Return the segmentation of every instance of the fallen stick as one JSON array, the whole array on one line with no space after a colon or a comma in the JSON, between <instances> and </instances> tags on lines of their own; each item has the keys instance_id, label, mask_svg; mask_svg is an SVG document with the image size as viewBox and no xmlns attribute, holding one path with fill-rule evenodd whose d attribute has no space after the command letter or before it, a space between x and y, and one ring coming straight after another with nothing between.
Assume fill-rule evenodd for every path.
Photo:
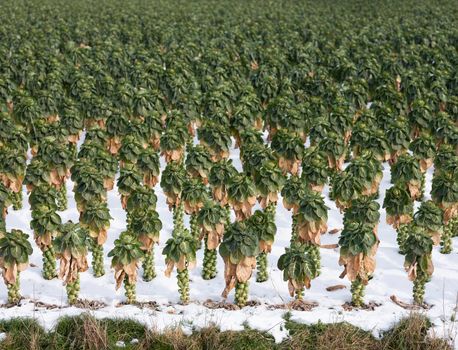
<instances>
[{"instance_id":1,"label":"fallen stick","mask_svg":"<svg viewBox=\"0 0 458 350\"><path fill-rule=\"evenodd\" d=\"M341 231L341 230L340 228L336 228L331 230L327 233L332 235L337 233Z\"/></svg>"},{"instance_id":2,"label":"fallen stick","mask_svg":"<svg viewBox=\"0 0 458 350\"><path fill-rule=\"evenodd\" d=\"M412 304L407 303L400 300L394 295L393 294L390 298L395 304L407 310L430 309L430 306L425 304L424 305Z\"/></svg>"},{"instance_id":3,"label":"fallen stick","mask_svg":"<svg viewBox=\"0 0 458 350\"><path fill-rule=\"evenodd\" d=\"M345 285L339 284L340 285L335 285L327 287L326 288L327 291L330 292L342 289L345 289L346 287Z\"/></svg>"},{"instance_id":4,"label":"fallen stick","mask_svg":"<svg viewBox=\"0 0 458 350\"><path fill-rule=\"evenodd\" d=\"M327 249L334 249L339 247L339 245L337 244L327 244L323 245L320 245L320 248Z\"/></svg>"}]
</instances>

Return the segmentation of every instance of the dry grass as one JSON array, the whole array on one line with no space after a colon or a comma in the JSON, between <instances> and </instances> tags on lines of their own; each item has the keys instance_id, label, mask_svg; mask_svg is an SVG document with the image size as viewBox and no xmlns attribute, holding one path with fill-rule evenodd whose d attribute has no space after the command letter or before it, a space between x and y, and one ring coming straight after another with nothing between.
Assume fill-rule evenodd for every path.
<instances>
[{"instance_id":1,"label":"dry grass","mask_svg":"<svg viewBox=\"0 0 458 350\"><path fill-rule=\"evenodd\" d=\"M0 344L0 349L10 350L29 349L33 350L44 349L81 349L85 350L102 349L117 349L116 343L121 340L125 345L124 349L145 350L149 349L194 350L209 349L234 350L263 349L345 350L452 350L443 339L428 337L429 322L422 314L412 313L409 317L401 321L390 330L384 333L382 339L377 339L368 332L346 323L304 325L292 322L287 315L285 319L285 325L291 336L280 344L275 343L273 337L266 333L250 329L239 332L235 331L221 331L213 326L199 330L188 336L178 327L161 332L146 329L143 325L131 320L111 319L96 319L88 314L74 317L65 317L60 320L52 332L46 333L33 319L14 319L0 322L0 332L4 332L8 335ZM139 341L132 342L133 338Z\"/></svg>"}]
</instances>

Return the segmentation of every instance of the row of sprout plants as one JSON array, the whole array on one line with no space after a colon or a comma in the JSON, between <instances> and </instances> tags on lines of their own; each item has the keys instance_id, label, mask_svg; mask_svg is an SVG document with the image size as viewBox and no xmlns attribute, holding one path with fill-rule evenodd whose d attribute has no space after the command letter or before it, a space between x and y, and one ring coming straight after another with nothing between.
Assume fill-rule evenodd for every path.
<instances>
[{"instance_id":1,"label":"row of sprout plants","mask_svg":"<svg viewBox=\"0 0 458 350\"><path fill-rule=\"evenodd\" d=\"M157 276L154 247L162 240L166 276L176 271L180 301L190 302L190 269L199 264L203 280L213 280L219 272L225 277L224 298L235 288L235 303L241 308L249 302L249 283L255 271L256 283L266 283L272 267L281 270L291 296L299 303L321 270L321 236L328 232L328 196L342 214L343 226L339 239L341 276L350 279L353 306L364 307L364 289L376 272L375 261L381 234L377 232L382 208L395 232L399 251L405 258L405 270L413 285L414 302L423 305L425 285L433 274L432 249L438 245L442 254L453 254L453 239L458 233L458 80L453 44L456 40L456 27L446 26L449 18L432 13L419 21L445 21L438 34L424 27L424 39L415 33L421 23L409 16L403 26L393 31L388 21L357 19L347 10L339 21L340 31L356 35L334 36L330 23L312 18L303 31L302 4L292 4L275 23L269 11L272 4L261 10L254 21L245 21L250 4L236 2L231 11L234 21L213 19L214 9L184 21L170 3L154 11L145 4L141 15L129 4L121 9L114 4L97 5L79 21L73 13L85 14L89 2L58 5L62 20L53 22L46 18L45 7L32 7L37 20L29 22L25 4L5 4L16 15L6 19L0 30L0 262L11 303L20 302L19 275L27 266L33 240L43 256L43 279L61 278L66 286L69 304L78 303L80 274L90 267L95 278L105 275L109 257L118 289L123 285L128 303L136 303L136 282L140 277L147 283ZM275 265L268 263L278 232L277 208L282 204L291 214L290 243ZM116 195L126 215L126 224L109 252L106 248L112 216L108 194ZM31 209L30 236L19 230L6 228L8 210L20 210L27 199ZM167 233L156 209L160 190L173 217L172 231ZM78 222L61 221L71 196L77 204ZM380 187L385 166L390 168L390 186L384 193ZM197 261L197 250L203 249L203 261ZM224 262L224 271L217 271L219 258ZM181 4L193 14L192 4ZM228 10L227 5L219 4L216 9ZM73 194L66 192L73 184Z\"/></svg>"}]
</instances>

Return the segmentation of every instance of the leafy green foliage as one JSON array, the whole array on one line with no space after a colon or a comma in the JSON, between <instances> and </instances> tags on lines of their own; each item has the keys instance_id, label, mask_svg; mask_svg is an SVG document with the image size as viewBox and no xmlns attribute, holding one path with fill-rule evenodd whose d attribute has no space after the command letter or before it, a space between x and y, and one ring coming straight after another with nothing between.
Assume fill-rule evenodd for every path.
<instances>
[{"instance_id":1,"label":"leafy green foliage","mask_svg":"<svg viewBox=\"0 0 458 350\"><path fill-rule=\"evenodd\" d=\"M220 255L224 258L229 258L232 264L237 264L245 257L255 257L259 252L259 240L258 236L247 223L243 222L235 222L228 226L225 232L224 239L220 246L219 251Z\"/></svg>"},{"instance_id":2,"label":"leafy green foliage","mask_svg":"<svg viewBox=\"0 0 458 350\"><path fill-rule=\"evenodd\" d=\"M458 202L458 174L443 173L433 177L431 195L433 200L438 203L454 203Z\"/></svg>"},{"instance_id":3,"label":"leafy green foliage","mask_svg":"<svg viewBox=\"0 0 458 350\"><path fill-rule=\"evenodd\" d=\"M306 244L295 243L289 248L285 248L285 253L281 255L277 263L278 268L283 271L283 281L293 280L303 284L309 284L309 281L317 275L317 266L311 255L308 252L308 248Z\"/></svg>"},{"instance_id":4,"label":"leafy green foliage","mask_svg":"<svg viewBox=\"0 0 458 350\"><path fill-rule=\"evenodd\" d=\"M69 251L71 255L76 257L83 256L87 256L87 250L86 239L88 234L87 230L80 226L79 224L70 221L61 225L59 229L59 233L56 237L53 243L57 251L63 254L65 251Z\"/></svg>"},{"instance_id":5,"label":"leafy green foliage","mask_svg":"<svg viewBox=\"0 0 458 350\"><path fill-rule=\"evenodd\" d=\"M191 148L188 153L185 161L186 169L189 175L200 178L205 179L208 177L210 170L212 166L212 163L210 155L206 149L202 145L198 145Z\"/></svg>"},{"instance_id":6,"label":"leafy green foliage","mask_svg":"<svg viewBox=\"0 0 458 350\"><path fill-rule=\"evenodd\" d=\"M31 245L28 239L29 236L20 230L13 229L13 230L0 238L0 257L6 265L20 264L24 264L28 263L29 256L32 254L33 250Z\"/></svg>"},{"instance_id":7,"label":"leafy green foliage","mask_svg":"<svg viewBox=\"0 0 458 350\"><path fill-rule=\"evenodd\" d=\"M413 202L407 189L402 185L395 185L387 190L385 196L383 203L383 208L386 209L387 214L392 216L403 215L413 215Z\"/></svg>"},{"instance_id":8,"label":"leafy green foliage","mask_svg":"<svg viewBox=\"0 0 458 350\"><path fill-rule=\"evenodd\" d=\"M275 222L270 216L268 212L258 210L246 221L254 233L255 232L257 234L260 241L269 242L270 244L273 243L277 229Z\"/></svg>"},{"instance_id":9,"label":"leafy green foliage","mask_svg":"<svg viewBox=\"0 0 458 350\"><path fill-rule=\"evenodd\" d=\"M228 187L228 194L230 199L235 201L242 202L246 200L250 197L256 196L256 188L254 184L252 178L243 173L233 175L229 182Z\"/></svg>"},{"instance_id":10,"label":"leafy green foliage","mask_svg":"<svg viewBox=\"0 0 458 350\"><path fill-rule=\"evenodd\" d=\"M215 187L224 186L228 184L230 180L237 172L237 171L233 165L231 160L221 160L213 165L210 171L209 176L209 182L211 186Z\"/></svg>"},{"instance_id":11,"label":"leafy green foliage","mask_svg":"<svg viewBox=\"0 0 458 350\"><path fill-rule=\"evenodd\" d=\"M157 239L162 228L162 223L157 212L152 209L147 209L140 211L136 211L134 217L133 215L129 225L129 229L133 234L137 235L145 235L153 237Z\"/></svg>"},{"instance_id":12,"label":"leafy green foliage","mask_svg":"<svg viewBox=\"0 0 458 350\"><path fill-rule=\"evenodd\" d=\"M190 234L188 230L184 230L179 232L175 230L172 234L172 237L168 239L162 252L162 254L166 256L166 261L171 260L177 265L184 256L187 263L196 261L196 255L197 243L194 237ZM178 269L180 270L186 267L186 266L179 266Z\"/></svg>"},{"instance_id":13,"label":"leafy green foliage","mask_svg":"<svg viewBox=\"0 0 458 350\"><path fill-rule=\"evenodd\" d=\"M31 227L37 235L44 235L50 233L52 234L57 232L61 224L61 220L60 216L56 212L56 207L42 204L34 207L34 209L32 212L32 220L30 223Z\"/></svg>"},{"instance_id":14,"label":"leafy green foliage","mask_svg":"<svg viewBox=\"0 0 458 350\"><path fill-rule=\"evenodd\" d=\"M405 265L409 265L416 264L418 270L420 270L428 275L432 275L432 260L431 255L433 246L433 242L430 236L426 233L424 228L419 226L413 225L409 225L409 234L404 246L405 258Z\"/></svg>"},{"instance_id":15,"label":"leafy green foliage","mask_svg":"<svg viewBox=\"0 0 458 350\"><path fill-rule=\"evenodd\" d=\"M254 174L254 183L256 187L257 191L261 196L266 197L272 193L276 193L280 191L285 181L285 178L276 163L272 162L266 162L260 166Z\"/></svg>"},{"instance_id":16,"label":"leafy green foliage","mask_svg":"<svg viewBox=\"0 0 458 350\"><path fill-rule=\"evenodd\" d=\"M182 191L184 183L186 179L186 175L185 171L181 165L174 163L169 163L165 168L162 174L161 179L160 185L165 193L170 193L176 195L180 195Z\"/></svg>"},{"instance_id":17,"label":"leafy green foliage","mask_svg":"<svg viewBox=\"0 0 458 350\"><path fill-rule=\"evenodd\" d=\"M103 202L101 203L92 203L88 204L84 211L80 215L80 223L84 226L88 227L90 231L98 232L103 229L109 228L110 221L112 218L109 212L108 208L107 203Z\"/></svg>"},{"instance_id":18,"label":"leafy green foliage","mask_svg":"<svg viewBox=\"0 0 458 350\"><path fill-rule=\"evenodd\" d=\"M350 207L345 211L343 221L345 226L352 222L357 222L366 224L372 227L376 226L378 224L380 217L380 205L375 201L369 197L362 197L352 201Z\"/></svg>"},{"instance_id":19,"label":"leafy green foliage","mask_svg":"<svg viewBox=\"0 0 458 350\"><path fill-rule=\"evenodd\" d=\"M119 238L115 240L114 244L114 248L108 253L108 257L112 257L112 267L119 265L126 266L143 258L144 254L143 250L140 249L140 244L132 234L128 230L121 233Z\"/></svg>"},{"instance_id":20,"label":"leafy green foliage","mask_svg":"<svg viewBox=\"0 0 458 350\"><path fill-rule=\"evenodd\" d=\"M377 239L373 232L373 228L362 223L354 222L349 222L344 228L339 239L339 244L341 251L341 255L350 256L355 256L361 253L365 255L369 255L373 246L377 243Z\"/></svg>"},{"instance_id":21,"label":"leafy green foliage","mask_svg":"<svg viewBox=\"0 0 458 350\"><path fill-rule=\"evenodd\" d=\"M396 183L407 183L412 181L416 181L421 182L423 176L418 162L415 158L411 156L406 154L399 157L397 161L391 168L391 183L395 184Z\"/></svg>"},{"instance_id":22,"label":"leafy green foliage","mask_svg":"<svg viewBox=\"0 0 458 350\"><path fill-rule=\"evenodd\" d=\"M433 201L426 201L422 202L418 210L414 216L414 221L416 225L423 227L428 230L435 231L440 231L443 226L443 212L441 208L436 205Z\"/></svg>"},{"instance_id":23,"label":"leafy green foliage","mask_svg":"<svg viewBox=\"0 0 458 350\"><path fill-rule=\"evenodd\" d=\"M287 131L282 129L277 132L272 139L271 148L281 157L288 160L299 161L301 160L304 152L304 146L302 140L298 137L291 134Z\"/></svg>"},{"instance_id":24,"label":"leafy green foliage","mask_svg":"<svg viewBox=\"0 0 458 350\"><path fill-rule=\"evenodd\" d=\"M299 210L298 212L299 220L306 222L326 222L328 218L328 212L329 208L325 204L322 195L313 191L306 190L300 200Z\"/></svg>"}]
</instances>

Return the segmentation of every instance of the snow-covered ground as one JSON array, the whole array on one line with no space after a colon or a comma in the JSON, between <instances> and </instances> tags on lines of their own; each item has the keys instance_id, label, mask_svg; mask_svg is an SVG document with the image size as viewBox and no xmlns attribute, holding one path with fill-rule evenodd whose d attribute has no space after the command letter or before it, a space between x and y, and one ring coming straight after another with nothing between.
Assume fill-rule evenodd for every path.
<instances>
[{"instance_id":1,"label":"snow-covered ground","mask_svg":"<svg viewBox=\"0 0 458 350\"><path fill-rule=\"evenodd\" d=\"M91 269L81 275L81 298L105 302L107 306L90 313L97 317L119 317L132 318L158 330L179 325L189 332L193 329L214 324L224 330L242 330L246 324L255 329L269 331L278 342L288 335L284 327L283 317L287 310L269 308L269 305L285 303L291 300L287 287L277 266L278 258L289 244L291 227L291 213L285 210L279 200L276 221L278 230L272 252L269 256L269 280L264 283L256 283L254 274L250 284L250 299L260 302L259 306L245 308L241 310L210 309L201 304L207 300L220 301L224 283L222 258L218 260L218 276L209 282L200 277L203 248L198 253L198 265L191 273L190 293L192 302L187 306L180 305L175 276L169 279L164 276L165 264L161 251L172 230L172 217L159 184L155 190L158 197L157 209L163 223L160 246L155 248L155 257L157 277L147 284L140 279L137 284L137 301L153 301L158 303L158 310L127 305L118 306L124 299L124 289L115 291L115 282L109 258L105 258L106 275L100 278L93 278ZM378 335L410 312L391 302L390 296L395 295L402 301L411 303L412 285L403 268L403 256L397 253L396 232L385 223L385 211L382 209L379 230L380 244L377 254L377 267L374 277L366 288L365 301L381 304L372 311L354 310L345 312L342 305L351 299L350 284L347 279L338 279L342 269L338 264L339 254L338 249L321 249L322 269L321 275L313 281L311 289L306 291L305 299L320 304L311 311L291 311L292 319L299 322L314 323L319 320L326 323L345 321ZM52 328L59 316L79 314L88 310L67 306L65 286L59 280L45 281L41 275L41 253L33 241L34 252L30 260L33 265L21 274L21 291L24 298L20 306L0 309L0 319L25 316L38 318L45 328ZM425 301L433 307L425 312L435 326L433 330L436 336L452 339L458 349L458 321L450 321L456 311L458 294L458 238L453 239L454 252L450 255L440 255L438 246L434 248L433 257L435 268L432 280L426 287ZM115 187L108 195L109 207L113 218L105 247L105 254L112 249L114 240L126 226L125 213L121 207L119 196ZM19 211L11 210L7 217L7 229L19 228L33 236L30 228L31 212L24 193L24 208ZM332 201L328 199L329 187L323 191L330 209L328 225L329 229L342 228L342 216ZM78 221L78 215L73 197L73 183L68 180L69 209L60 213L63 222L69 220ZM386 163L380 190L380 205L390 184L389 167ZM337 243L339 234L325 234L322 239L323 244ZM1 281L0 288L0 303L7 303L7 290ZM347 288L328 293L325 288L337 284L344 284ZM61 306L51 309L35 305L32 300ZM426 197L430 193L432 170L427 174ZM231 155L237 168L241 170L237 149ZM228 299L233 302L233 291Z\"/></svg>"}]
</instances>

